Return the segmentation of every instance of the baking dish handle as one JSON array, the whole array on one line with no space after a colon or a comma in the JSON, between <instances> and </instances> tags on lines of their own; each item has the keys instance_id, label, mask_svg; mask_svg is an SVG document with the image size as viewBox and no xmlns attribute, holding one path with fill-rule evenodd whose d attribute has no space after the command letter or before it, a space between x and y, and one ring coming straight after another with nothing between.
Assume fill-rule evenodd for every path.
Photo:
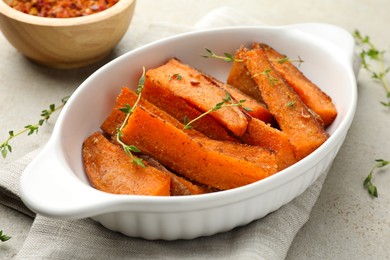
<instances>
[{"instance_id":1,"label":"baking dish handle","mask_svg":"<svg viewBox=\"0 0 390 260\"><path fill-rule=\"evenodd\" d=\"M329 44L331 44L338 48L343 54L347 60L351 65L355 75L357 78L361 65L361 61L360 56L356 54L355 49L355 41L351 33L344 29L340 27L334 25L322 23L304 23L300 24L295 24L288 27L293 28L301 31L324 40Z\"/></svg>"}]
</instances>

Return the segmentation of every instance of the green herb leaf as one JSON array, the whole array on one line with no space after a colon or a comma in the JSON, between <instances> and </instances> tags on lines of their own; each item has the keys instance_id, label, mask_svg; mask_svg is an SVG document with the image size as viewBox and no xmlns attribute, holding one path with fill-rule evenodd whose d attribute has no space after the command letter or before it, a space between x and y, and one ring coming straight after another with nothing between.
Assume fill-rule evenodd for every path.
<instances>
[{"instance_id":1,"label":"green herb leaf","mask_svg":"<svg viewBox=\"0 0 390 260\"><path fill-rule=\"evenodd\" d=\"M273 70L269 69L267 69L263 71L262 74L266 76L270 82L271 86L275 86L274 85L278 80L278 79L271 77L270 72Z\"/></svg>"},{"instance_id":2,"label":"green herb leaf","mask_svg":"<svg viewBox=\"0 0 390 260\"><path fill-rule=\"evenodd\" d=\"M190 121L186 115L185 115L183 119L183 123L184 125L183 130L190 129L192 129L193 128L191 124L190 125Z\"/></svg>"},{"instance_id":3,"label":"green herb leaf","mask_svg":"<svg viewBox=\"0 0 390 260\"><path fill-rule=\"evenodd\" d=\"M294 107L294 104L296 104L292 101L291 101L287 103L287 106L290 107Z\"/></svg>"},{"instance_id":4,"label":"green herb leaf","mask_svg":"<svg viewBox=\"0 0 390 260\"><path fill-rule=\"evenodd\" d=\"M62 104L65 105L68 101L70 97L71 96L65 96L67 97L63 97L61 100Z\"/></svg>"},{"instance_id":5,"label":"green herb leaf","mask_svg":"<svg viewBox=\"0 0 390 260\"><path fill-rule=\"evenodd\" d=\"M375 164L363 182L363 187L367 188L369 194L374 197L378 197L378 193L377 188L372 182L372 179L374 174L377 169L382 168L390 164L390 161L388 161L381 159L377 159Z\"/></svg>"},{"instance_id":6,"label":"green herb leaf","mask_svg":"<svg viewBox=\"0 0 390 260\"><path fill-rule=\"evenodd\" d=\"M248 112L253 112L253 108L252 110L251 108L242 106L243 109Z\"/></svg>"},{"instance_id":7,"label":"green herb leaf","mask_svg":"<svg viewBox=\"0 0 390 260\"><path fill-rule=\"evenodd\" d=\"M7 151L8 146L1 146L1 153L3 158L6 158L8 150Z\"/></svg>"},{"instance_id":8,"label":"green herb leaf","mask_svg":"<svg viewBox=\"0 0 390 260\"><path fill-rule=\"evenodd\" d=\"M143 72L139 80L139 82L137 88L136 94L140 97L140 95L144 87L145 79L145 69L143 66ZM136 103L137 105L139 101L139 98Z\"/></svg>"},{"instance_id":9,"label":"green herb leaf","mask_svg":"<svg viewBox=\"0 0 390 260\"><path fill-rule=\"evenodd\" d=\"M224 102L231 102L232 99L231 98L230 94L227 92L225 92L225 98L223 98Z\"/></svg>"},{"instance_id":10,"label":"green herb leaf","mask_svg":"<svg viewBox=\"0 0 390 260\"><path fill-rule=\"evenodd\" d=\"M382 159L379 159L375 160L377 163L377 167L380 168L388 165L389 163L390 165L390 162Z\"/></svg>"},{"instance_id":11,"label":"green herb leaf","mask_svg":"<svg viewBox=\"0 0 390 260\"><path fill-rule=\"evenodd\" d=\"M2 230L0 230L0 241L4 242L9 240L10 238L11 240L11 237L5 234L4 235Z\"/></svg>"},{"instance_id":12,"label":"green herb leaf","mask_svg":"<svg viewBox=\"0 0 390 260\"><path fill-rule=\"evenodd\" d=\"M223 101L218 103L210 110L214 111L219 110L225 103L225 101Z\"/></svg>"},{"instance_id":13,"label":"green herb leaf","mask_svg":"<svg viewBox=\"0 0 390 260\"><path fill-rule=\"evenodd\" d=\"M378 197L377 187L373 185L371 183L367 185L368 190L369 194L375 197Z\"/></svg>"},{"instance_id":14,"label":"green herb leaf","mask_svg":"<svg viewBox=\"0 0 390 260\"><path fill-rule=\"evenodd\" d=\"M137 153L141 152L140 149L133 145L130 145L129 148L130 151L133 152Z\"/></svg>"},{"instance_id":15,"label":"green herb leaf","mask_svg":"<svg viewBox=\"0 0 390 260\"><path fill-rule=\"evenodd\" d=\"M176 73L174 74L173 74L169 77L169 81L174 79L179 80L183 79L182 78L182 76L180 74Z\"/></svg>"},{"instance_id":16,"label":"green herb leaf","mask_svg":"<svg viewBox=\"0 0 390 260\"><path fill-rule=\"evenodd\" d=\"M126 114L130 113L132 109L130 105L129 104L125 104L125 107L120 108L118 109Z\"/></svg>"},{"instance_id":17,"label":"green herb leaf","mask_svg":"<svg viewBox=\"0 0 390 260\"><path fill-rule=\"evenodd\" d=\"M368 185L371 181L372 177L372 171L365 179L363 183L364 186Z\"/></svg>"}]
</instances>

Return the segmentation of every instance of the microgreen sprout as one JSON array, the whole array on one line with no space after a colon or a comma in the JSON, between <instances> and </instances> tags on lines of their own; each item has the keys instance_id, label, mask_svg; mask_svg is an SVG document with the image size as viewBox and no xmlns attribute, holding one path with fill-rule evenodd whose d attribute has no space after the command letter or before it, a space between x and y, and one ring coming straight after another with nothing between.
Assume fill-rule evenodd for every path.
<instances>
[{"instance_id":1,"label":"microgreen sprout","mask_svg":"<svg viewBox=\"0 0 390 260\"><path fill-rule=\"evenodd\" d=\"M11 140L25 133L27 133L27 135L31 135L35 133L37 134L40 127L46 122L47 122L53 113L63 108L67 101L68 101L69 97L65 97L61 99L61 105L57 106L55 104L51 104L48 109L42 110L41 115L40 114L41 118L36 124L31 124L24 126L24 129L18 132L15 132L12 130L8 132L8 136L0 145L0 151L2 155L3 158L6 158L7 154L12 152L12 147L10 143Z\"/></svg>"},{"instance_id":2,"label":"microgreen sprout","mask_svg":"<svg viewBox=\"0 0 390 260\"><path fill-rule=\"evenodd\" d=\"M378 193L377 188L372 182L373 175L376 169L378 169L386 166L390 164L390 161L388 161L381 159L377 159L375 164L368 175L364 180L363 185L366 189L367 187L368 192L371 196L378 197Z\"/></svg>"},{"instance_id":3,"label":"microgreen sprout","mask_svg":"<svg viewBox=\"0 0 390 260\"><path fill-rule=\"evenodd\" d=\"M184 117L183 120L184 125L183 130L190 129L192 129L192 124L196 121L209 114L222 108L227 107L232 107L234 106L241 107L245 110L249 112L252 111L250 108L246 107L243 106L243 103L247 100L241 100L237 102L239 103L231 103L232 99L229 93L227 91L226 94L222 101L218 103L213 107L200 115L192 120L190 122L187 116Z\"/></svg>"},{"instance_id":4,"label":"microgreen sprout","mask_svg":"<svg viewBox=\"0 0 390 260\"><path fill-rule=\"evenodd\" d=\"M372 78L379 81L379 82L385 90L386 94L387 101L380 101L381 104L386 107L390 107L390 83L386 77L390 71L390 66L385 65L384 57L385 51L378 50L378 48L373 44L368 36L364 36L356 29L353 34L357 44L360 48L361 66L370 73Z\"/></svg>"},{"instance_id":5,"label":"microgreen sprout","mask_svg":"<svg viewBox=\"0 0 390 260\"><path fill-rule=\"evenodd\" d=\"M137 95L137 99L135 103L134 103L132 107L128 104L124 105L126 106L118 109L126 114L126 116L121 126L117 129L116 138L117 142L120 144L127 155L131 160L133 163L144 168L146 167L141 158L137 158L132 154L135 153L139 153L140 151L137 147L133 145L129 145L125 144L122 140L123 134L122 130L126 125L128 121L129 118L138 104L140 100L145 81L145 69L143 66L143 72L141 77L140 77L136 93Z\"/></svg>"},{"instance_id":6,"label":"microgreen sprout","mask_svg":"<svg viewBox=\"0 0 390 260\"><path fill-rule=\"evenodd\" d=\"M244 61L240 59L236 59L232 54L225 52L223 56L215 54L214 52L207 48L205 48L207 54L201 56L205 58L212 58L221 59L227 62L242 62Z\"/></svg>"}]
</instances>

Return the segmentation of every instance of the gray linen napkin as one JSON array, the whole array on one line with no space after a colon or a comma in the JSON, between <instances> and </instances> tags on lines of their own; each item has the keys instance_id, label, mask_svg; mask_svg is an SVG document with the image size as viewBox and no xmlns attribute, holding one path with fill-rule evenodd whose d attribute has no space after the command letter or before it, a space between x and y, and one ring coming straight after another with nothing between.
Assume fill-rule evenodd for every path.
<instances>
[{"instance_id":1,"label":"gray linen napkin","mask_svg":"<svg viewBox=\"0 0 390 260\"><path fill-rule=\"evenodd\" d=\"M164 241L149 241L142 239L128 237L104 228L98 223L90 219L72 220L64 220L52 219L37 215L24 245L18 254L16 259L121 259L125 258L138 259L284 259L297 232L307 221L320 192L327 173L323 173L318 180L301 195L285 206L261 219L239 228L212 236L199 238L192 240ZM0 171L0 203L15 209L28 215L34 217L34 213L27 209L19 199L18 185L20 176L26 166L38 152L34 151ZM211 27L242 25L255 25L260 23L226 7L211 12L191 29L199 29ZM136 37L143 40L132 44L136 46L177 33L190 30L190 28L170 24L152 23ZM124 43L118 45L116 51L120 53Z\"/></svg>"},{"instance_id":2,"label":"gray linen napkin","mask_svg":"<svg viewBox=\"0 0 390 260\"><path fill-rule=\"evenodd\" d=\"M237 228L231 231L192 240L164 241L149 241L137 238L131 238L109 230L90 219L72 220L64 220L52 219L37 215L22 250L18 254L17 259L119 259L127 258L136 259L284 259L291 244L297 232L307 221L320 192L324 181L326 177L326 173L320 176L318 180L301 195L285 206L261 219L253 222L246 226ZM22 212L31 215L30 211L23 207L18 199L18 180L23 170L37 152L33 152L0 171L0 192L1 202Z\"/></svg>"}]
</instances>

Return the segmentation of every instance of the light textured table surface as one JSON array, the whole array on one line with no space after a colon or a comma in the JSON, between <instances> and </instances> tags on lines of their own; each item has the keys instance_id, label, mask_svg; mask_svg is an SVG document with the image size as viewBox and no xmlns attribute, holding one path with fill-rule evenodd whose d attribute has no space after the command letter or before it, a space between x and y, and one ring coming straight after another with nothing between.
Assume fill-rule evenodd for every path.
<instances>
[{"instance_id":1,"label":"light textured table surface","mask_svg":"<svg viewBox=\"0 0 390 260\"><path fill-rule=\"evenodd\" d=\"M375 159L381 158L390 160L390 111L379 104L385 97L385 93L381 86L373 81L365 71L361 71L358 78L358 89L359 95L356 115L346 140L335 160L308 222L297 235L289 251L287 259L390 259L390 168L376 175L373 182L378 186L379 196L376 200L371 198L363 188L362 182L372 168ZM282 0L240 0L216 0L198 1L164 0L138 0L135 15L151 21L161 21L191 26L209 11L222 6L232 7L253 17L269 25L280 25L307 22L323 22L337 25L351 32L356 29L369 35L378 48L390 52L390 35L388 30L389 20L390 0L302 0L298 1ZM50 84L45 86L34 84L34 77L43 77L38 66L27 61L10 46L0 46L0 61L2 68L7 68L7 75L0 70L0 139L6 138L9 130L21 129L27 124L36 122L42 109L47 108L50 103L59 103L61 98L72 93L77 86L74 81L82 81L95 70L98 66L72 71L43 70ZM0 259L12 259L21 247L32 223L32 219L0 205L0 228L13 237L8 242L0 244ZM0 168L45 143L49 136L56 118L55 115L38 135L21 137L13 143L14 152L4 160L0 159ZM16 85L17 77L24 77L24 84ZM386 60L390 65L390 53Z\"/></svg>"}]
</instances>

